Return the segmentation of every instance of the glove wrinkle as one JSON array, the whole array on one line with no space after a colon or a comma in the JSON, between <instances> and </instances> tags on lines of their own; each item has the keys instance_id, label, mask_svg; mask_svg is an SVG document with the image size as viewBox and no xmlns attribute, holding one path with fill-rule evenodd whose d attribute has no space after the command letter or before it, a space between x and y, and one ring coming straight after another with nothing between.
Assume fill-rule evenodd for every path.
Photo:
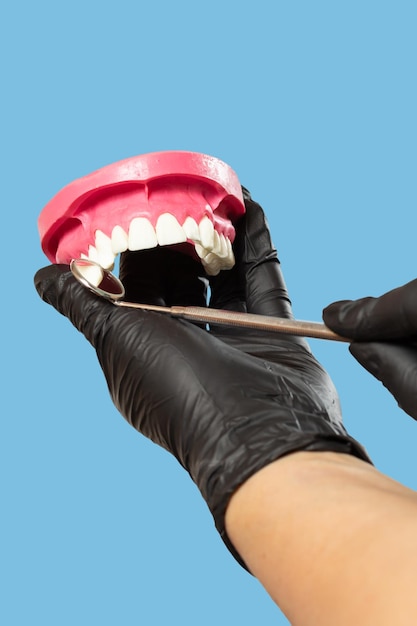
<instances>
[{"instance_id":1,"label":"glove wrinkle","mask_svg":"<svg viewBox=\"0 0 417 626\"><path fill-rule=\"evenodd\" d=\"M124 316L105 334L97 349L113 400L121 412L134 427L156 443L173 453L198 486L212 513L221 535L225 539L224 514L231 496L244 481L264 466L293 451L312 446L316 449L331 450L335 447L369 460L364 450L347 435L342 423L336 392L326 373L302 347L290 343L291 351L276 341L277 362L252 356L238 348L227 345L209 333L190 324L151 312L141 317L140 327L123 310ZM253 352L259 349L255 339L253 347L245 346ZM180 389L187 389L186 394L180 394Z\"/></svg>"}]
</instances>

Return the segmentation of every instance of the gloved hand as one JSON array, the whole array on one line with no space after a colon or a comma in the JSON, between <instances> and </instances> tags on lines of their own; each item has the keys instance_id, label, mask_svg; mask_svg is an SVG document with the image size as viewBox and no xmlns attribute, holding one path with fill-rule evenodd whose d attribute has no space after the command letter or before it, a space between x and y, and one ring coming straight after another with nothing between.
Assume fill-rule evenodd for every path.
<instances>
[{"instance_id":1,"label":"gloved hand","mask_svg":"<svg viewBox=\"0 0 417 626\"><path fill-rule=\"evenodd\" d=\"M352 340L349 348L352 355L392 393L401 409L417 420L417 279L409 283L386 293L378 298L368 297L353 301L347 300L333 303L323 310L323 320L332 330Z\"/></svg>"},{"instance_id":2,"label":"gloved hand","mask_svg":"<svg viewBox=\"0 0 417 626\"><path fill-rule=\"evenodd\" d=\"M337 394L327 374L314 358L304 340L299 338L235 328L214 327L210 330L163 314L115 306L91 293L77 282L65 266L51 266L37 272L34 282L41 297L69 319L82 332L95 348L114 403L124 417L139 431L174 454L198 486L210 509L223 540L237 559L244 565L225 533L225 512L232 493L253 474L278 458L298 450L336 451L351 454L369 461L363 448L347 435L342 422ZM268 315L291 316L291 307L275 250L272 245L263 212L245 190L246 214L238 224L235 245L236 267L210 279L211 305ZM205 286L201 279L202 266L190 257L167 248L148 251L125 253L121 259L120 276L126 286L126 299L170 305L204 304Z\"/></svg>"}]
</instances>

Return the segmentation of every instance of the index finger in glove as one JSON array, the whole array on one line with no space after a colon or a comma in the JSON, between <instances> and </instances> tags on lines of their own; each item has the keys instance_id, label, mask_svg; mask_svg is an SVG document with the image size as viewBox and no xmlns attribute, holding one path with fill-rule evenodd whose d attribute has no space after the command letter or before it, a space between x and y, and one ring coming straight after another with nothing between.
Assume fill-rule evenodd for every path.
<instances>
[{"instance_id":1,"label":"index finger in glove","mask_svg":"<svg viewBox=\"0 0 417 626\"><path fill-rule=\"evenodd\" d=\"M355 340L390 340L411 338L417 336L417 280L412 281L377 298L371 297L364 298L353 301L347 300L333 303L324 309L323 316L324 323L337 333Z\"/></svg>"}]
</instances>

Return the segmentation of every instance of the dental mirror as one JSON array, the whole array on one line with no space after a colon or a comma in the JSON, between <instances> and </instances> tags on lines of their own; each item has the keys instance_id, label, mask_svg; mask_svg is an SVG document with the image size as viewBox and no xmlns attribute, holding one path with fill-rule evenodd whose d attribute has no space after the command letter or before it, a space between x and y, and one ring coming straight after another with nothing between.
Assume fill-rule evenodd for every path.
<instances>
[{"instance_id":1,"label":"dental mirror","mask_svg":"<svg viewBox=\"0 0 417 626\"><path fill-rule=\"evenodd\" d=\"M79 282L96 294L111 301L115 302L124 297L125 293L124 287L120 280L109 271L102 268L98 263L85 259L75 259L71 261L70 270Z\"/></svg>"},{"instance_id":2,"label":"dental mirror","mask_svg":"<svg viewBox=\"0 0 417 626\"><path fill-rule=\"evenodd\" d=\"M85 259L73 259L70 265L71 272L77 280L95 294L110 301L119 306L166 313L172 316L192 321L229 326L237 326L300 336L346 342L350 340L335 333L322 323L313 322L282 318L195 306L177 306L167 307L121 301L125 294L125 290L121 281L108 270L101 267L98 263Z\"/></svg>"}]
</instances>

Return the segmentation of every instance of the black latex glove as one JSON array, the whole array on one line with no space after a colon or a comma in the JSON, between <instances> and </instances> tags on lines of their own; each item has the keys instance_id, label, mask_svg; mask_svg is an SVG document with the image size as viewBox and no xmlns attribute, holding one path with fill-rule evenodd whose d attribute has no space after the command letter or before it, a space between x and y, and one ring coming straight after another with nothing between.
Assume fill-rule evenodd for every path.
<instances>
[{"instance_id":1,"label":"black latex glove","mask_svg":"<svg viewBox=\"0 0 417 626\"><path fill-rule=\"evenodd\" d=\"M337 333L351 339L350 351L354 357L390 391L402 409L417 420L417 279L377 298L368 297L353 301L342 301L331 304L323 312L324 323Z\"/></svg>"},{"instance_id":2,"label":"black latex glove","mask_svg":"<svg viewBox=\"0 0 417 626\"><path fill-rule=\"evenodd\" d=\"M212 328L210 332L199 326L158 313L118 307L92 294L75 280L65 266L50 266L38 272L35 278L36 287L41 297L70 319L94 346L106 378L112 399L123 416L139 431L174 454L198 486L212 513L221 536L237 559L242 562L225 534L225 511L231 496L242 483L261 468L282 456L298 450L329 450L351 454L369 460L361 446L347 435L342 423L338 398L330 379L314 358L303 339L241 329ZM291 316L291 308L284 282L262 210L245 191L246 215L239 221L235 245L236 267L210 280L212 305L270 315ZM206 284L201 280L202 266L193 259L166 248L125 254L121 258L120 275L126 286L126 299L163 304L204 304Z\"/></svg>"}]
</instances>

